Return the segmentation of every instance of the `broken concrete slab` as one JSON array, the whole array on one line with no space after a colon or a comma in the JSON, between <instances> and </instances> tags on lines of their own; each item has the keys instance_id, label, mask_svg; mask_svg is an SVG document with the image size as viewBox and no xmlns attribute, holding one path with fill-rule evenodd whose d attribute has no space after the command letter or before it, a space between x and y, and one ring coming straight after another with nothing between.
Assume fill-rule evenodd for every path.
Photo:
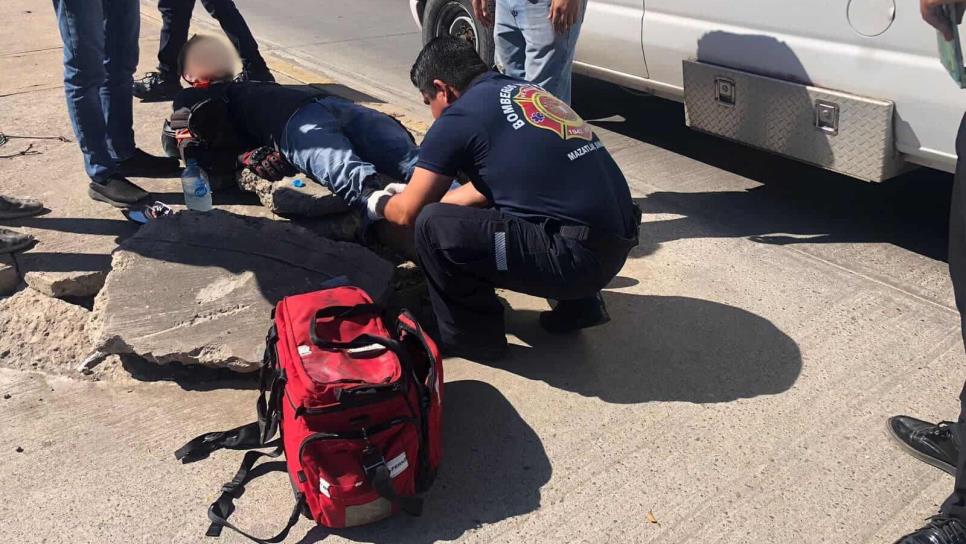
<instances>
[{"instance_id":1,"label":"broken concrete slab","mask_svg":"<svg viewBox=\"0 0 966 544\"><path fill-rule=\"evenodd\" d=\"M250 371L259 368L272 305L285 296L318 289L326 281L342 275L379 299L387 293L394 266L362 246L324 239L293 223L240 216L217 210L206 213L184 212L150 223L124 242L113 256L113 269L96 300L92 330L97 348L108 353L133 353L155 363L177 362Z\"/></svg>"},{"instance_id":2,"label":"broken concrete slab","mask_svg":"<svg viewBox=\"0 0 966 544\"><path fill-rule=\"evenodd\" d=\"M259 177L246 168L240 171L237 178L237 183L242 190L255 193L261 202L275 214L286 216L318 217L346 212L349 208L342 199L317 182L302 177L288 178L275 182L269 181Z\"/></svg>"},{"instance_id":3,"label":"broken concrete slab","mask_svg":"<svg viewBox=\"0 0 966 544\"><path fill-rule=\"evenodd\" d=\"M47 296L58 298L86 298L95 296L103 286L107 274L106 270L89 271L56 272L46 271L35 271L27 272L24 276L25 283L31 288Z\"/></svg>"},{"instance_id":4,"label":"broken concrete slab","mask_svg":"<svg viewBox=\"0 0 966 544\"><path fill-rule=\"evenodd\" d=\"M25 370L40 370L71 375L79 362L91 351L91 344L87 330L90 313L87 309L58 299L48 297L29 289L24 289L12 296L0 299L0 344L0 366Z\"/></svg>"},{"instance_id":5,"label":"broken concrete slab","mask_svg":"<svg viewBox=\"0 0 966 544\"><path fill-rule=\"evenodd\" d=\"M0 255L0 296L7 295L13 293L19 285L21 281L15 260L9 255Z\"/></svg>"}]
</instances>

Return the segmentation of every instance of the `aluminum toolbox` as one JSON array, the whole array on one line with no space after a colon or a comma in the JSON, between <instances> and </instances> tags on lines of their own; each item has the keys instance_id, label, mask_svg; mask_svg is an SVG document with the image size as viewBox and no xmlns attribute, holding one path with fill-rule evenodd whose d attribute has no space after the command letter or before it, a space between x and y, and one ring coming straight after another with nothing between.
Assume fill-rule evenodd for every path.
<instances>
[{"instance_id":1,"label":"aluminum toolbox","mask_svg":"<svg viewBox=\"0 0 966 544\"><path fill-rule=\"evenodd\" d=\"M901 156L895 149L893 124L894 104L890 101L873 99L768 77L710 64L687 60L683 62L685 108L687 125L694 129L770 151L865 180L881 181L898 174L902 166Z\"/></svg>"}]
</instances>

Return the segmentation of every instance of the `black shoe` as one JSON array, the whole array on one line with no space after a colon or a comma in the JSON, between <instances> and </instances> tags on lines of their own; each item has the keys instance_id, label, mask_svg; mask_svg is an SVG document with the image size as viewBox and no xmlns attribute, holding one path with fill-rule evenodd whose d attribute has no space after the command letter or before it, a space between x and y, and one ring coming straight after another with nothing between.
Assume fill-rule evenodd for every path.
<instances>
[{"instance_id":1,"label":"black shoe","mask_svg":"<svg viewBox=\"0 0 966 544\"><path fill-rule=\"evenodd\" d=\"M236 82L245 82L249 81L256 82L275 82L275 79L267 67L259 69L246 69L236 76L234 80Z\"/></svg>"},{"instance_id":2,"label":"black shoe","mask_svg":"<svg viewBox=\"0 0 966 544\"><path fill-rule=\"evenodd\" d=\"M35 240L33 236L21 233L5 228L0 228L0 254L7 254L17 252L27 248L34 244Z\"/></svg>"},{"instance_id":3,"label":"black shoe","mask_svg":"<svg viewBox=\"0 0 966 544\"><path fill-rule=\"evenodd\" d=\"M163 101L172 100L182 88L179 79L171 74L171 76L157 72L148 72L141 79L137 80L133 83L133 95L143 101Z\"/></svg>"},{"instance_id":4,"label":"black shoe","mask_svg":"<svg viewBox=\"0 0 966 544\"><path fill-rule=\"evenodd\" d=\"M145 203L150 196L150 194L123 177L114 175L108 178L104 183L90 182L88 194L91 198L98 201L105 202L119 208L126 208Z\"/></svg>"},{"instance_id":5,"label":"black shoe","mask_svg":"<svg viewBox=\"0 0 966 544\"><path fill-rule=\"evenodd\" d=\"M180 171L180 163L177 158L167 157L160 157L151 155L136 147L134 154L129 158L118 162L118 168L117 175L124 177L173 177L179 175Z\"/></svg>"},{"instance_id":6,"label":"black shoe","mask_svg":"<svg viewBox=\"0 0 966 544\"><path fill-rule=\"evenodd\" d=\"M37 215L45 211L42 203L36 200L11 197L0 195L0 219L10 219Z\"/></svg>"},{"instance_id":7,"label":"black shoe","mask_svg":"<svg viewBox=\"0 0 966 544\"><path fill-rule=\"evenodd\" d=\"M954 431L956 424L951 422L942 422L934 424L907 416L894 416L888 420L888 428L893 437L913 456L950 474L955 475L958 456L958 446Z\"/></svg>"},{"instance_id":8,"label":"black shoe","mask_svg":"<svg viewBox=\"0 0 966 544\"><path fill-rule=\"evenodd\" d=\"M599 292L595 297L585 299L560 301L552 311L542 312L539 317L540 325L547 331L553 334L569 334L579 330L604 324L610 321L603 298Z\"/></svg>"},{"instance_id":9,"label":"black shoe","mask_svg":"<svg viewBox=\"0 0 966 544\"><path fill-rule=\"evenodd\" d=\"M939 515L931 518L926 525L918 530L903 537L896 541L895 544L966 544L966 525L958 519Z\"/></svg>"}]
</instances>

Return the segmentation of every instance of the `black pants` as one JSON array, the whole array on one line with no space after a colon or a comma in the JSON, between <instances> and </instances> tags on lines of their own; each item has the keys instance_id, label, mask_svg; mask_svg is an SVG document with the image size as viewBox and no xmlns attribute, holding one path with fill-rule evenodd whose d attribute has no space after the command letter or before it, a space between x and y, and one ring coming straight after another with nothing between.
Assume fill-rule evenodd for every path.
<instances>
[{"instance_id":1,"label":"black pants","mask_svg":"<svg viewBox=\"0 0 966 544\"><path fill-rule=\"evenodd\" d=\"M602 247L589 241L581 241L561 235L555 221L532 222L491 209L481 209L437 203L427 206L417 218L415 233L415 245L419 263L428 280L431 301L443 343L476 345L505 342L503 307L494 290L498 287L536 296L564 300L574 300L593 297L621 270L633 242L623 247Z\"/></svg>"},{"instance_id":2,"label":"black pants","mask_svg":"<svg viewBox=\"0 0 966 544\"><path fill-rule=\"evenodd\" d=\"M163 25L160 37L159 62L158 71L167 77L181 77L178 73L178 58L181 50L187 40L191 16L196 0L158 0L158 8L162 17ZM240 55L244 69L254 71L267 70L266 63L259 53L257 43L246 23L232 0L201 0L202 4L212 17L218 21L221 27Z\"/></svg>"},{"instance_id":3,"label":"black pants","mask_svg":"<svg viewBox=\"0 0 966 544\"><path fill-rule=\"evenodd\" d=\"M966 185L966 121L965 116L959 130L956 147L959 158L956 170L951 201L948 262L957 305L962 320L966 315ZM959 416L957 434L960 438L960 444L954 491L941 508L944 514L966 521L966 449L961 438L966 437L966 383L960 396L961 412ZM962 331L966 342L966 321L963 321Z\"/></svg>"}]
</instances>

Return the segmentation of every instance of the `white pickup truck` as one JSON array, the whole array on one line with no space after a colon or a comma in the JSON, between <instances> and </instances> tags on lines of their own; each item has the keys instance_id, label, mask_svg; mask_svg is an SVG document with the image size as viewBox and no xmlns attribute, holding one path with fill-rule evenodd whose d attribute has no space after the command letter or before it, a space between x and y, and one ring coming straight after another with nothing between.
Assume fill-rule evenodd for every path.
<instances>
[{"instance_id":1,"label":"white pickup truck","mask_svg":"<svg viewBox=\"0 0 966 544\"><path fill-rule=\"evenodd\" d=\"M689 127L867 180L881 181L903 172L911 163L952 172L956 161L955 140L959 123L966 109L966 92L958 88L938 60L936 32L921 20L915 0L589 0L576 55L576 72L684 103ZM409 0L413 16L422 27L424 41L446 33L470 39L486 61L493 61L493 35L473 18L469 0Z\"/></svg>"}]
</instances>

